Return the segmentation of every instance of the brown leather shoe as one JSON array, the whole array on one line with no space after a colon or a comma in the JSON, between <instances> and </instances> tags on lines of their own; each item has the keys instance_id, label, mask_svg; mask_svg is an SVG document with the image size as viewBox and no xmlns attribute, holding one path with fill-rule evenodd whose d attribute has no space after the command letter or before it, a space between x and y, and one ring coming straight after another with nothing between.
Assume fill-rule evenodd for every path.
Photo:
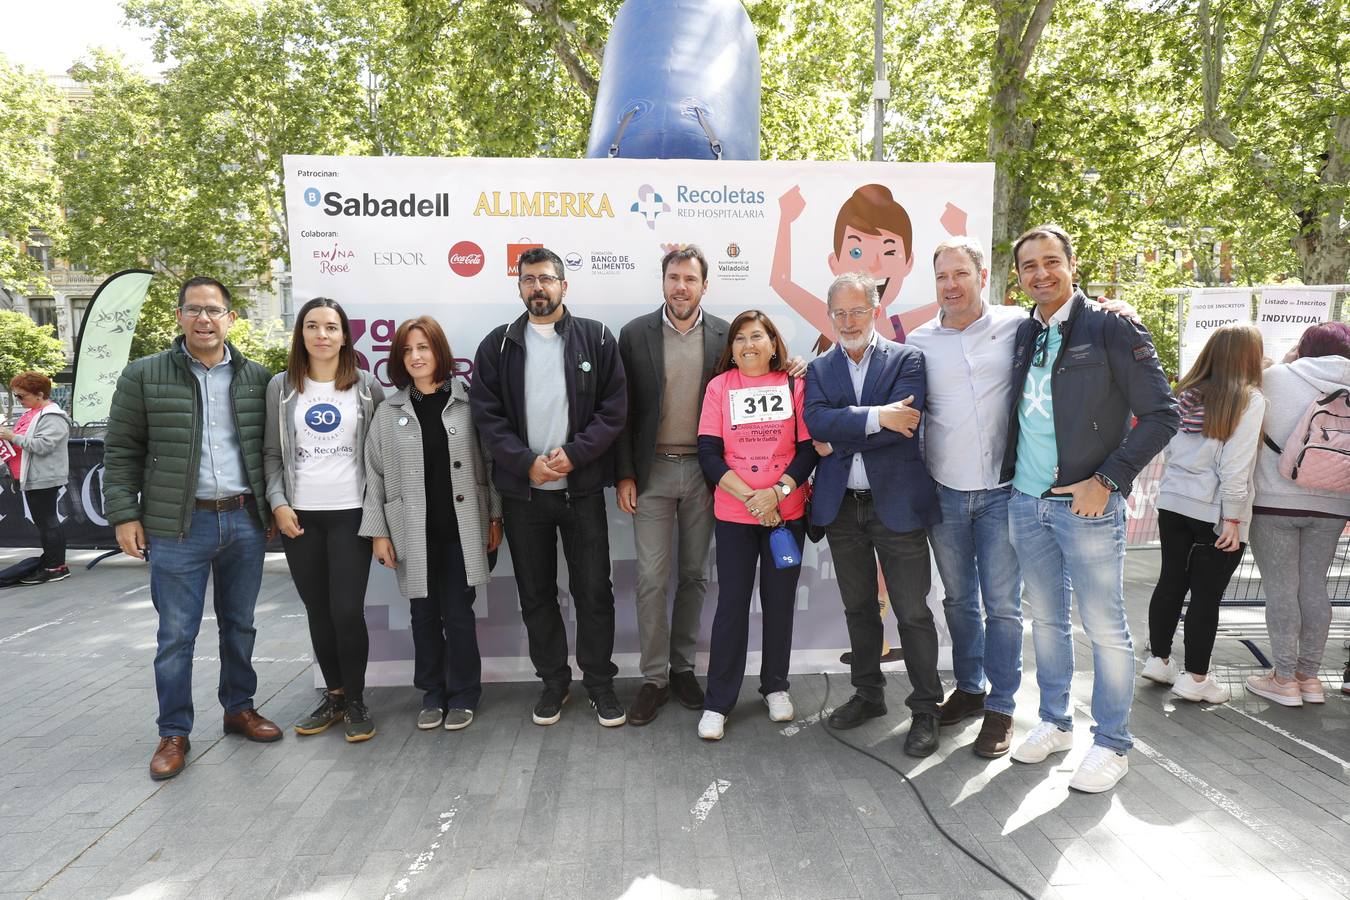
<instances>
[{"instance_id":1,"label":"brown leather shoe","mask_svg":"<svg viewBox=\"0 0 1350 900\"><path fill-rule=\"evenodd\" d=\"M186 756L190 750L190 740L185 736L168 736L161 738L149 765L150 775L153 780L165 780L176 776L185 766Z\"/></svg>"},{"instance_id":2,"label":"brown leather shoe","mask_svg":"<svg viewBox=\"0 0 1350 900\"><path fill-rule=\"evenodd\" d=\"M702 710L705 697L704 692L694 672L686 670L681 672L669 672L670 691L685 708Z\"/></svg>"},{"instance_id":3,"label":"brown leather shoe","mask_svg":"<svg viewBox=\"0 0 1350 900\"><path fill-rule=\"evenodd\" d=\"M981 714L984 710L985 693L973 694L962 691L958 687L939 707L939 724L944 727L958 724L968 718Z\"/></svg>"},{"instance_id":4,"label":"brown leather shoe","mask_svg":"<svg viewBox=\"0 0 1350 900\"><path fill-rule=\"evenodd\" d=\"M974 752L981 757L993 759L1001 757L1009 752L1013 733L1013 721L1011 716L986 709L981 729L974 744Z\"/></svg>"},{"instance_id":5,"label":"brown leather shoe","mask_svg":"<svg viewBox=\"0 0 1350 900\"><path fill-rule=\"evenodd\" d=\"M634 701L627 714L627 719L630 724L640 726L648 724L658 716L659 708L667 702L669 694L668 688L664 686L659 686L649 683L643 683Z\"/></svg>"},{"instance_id":6,"label":"brown leather shoe","mask_svg":"<svg viewBox=\"0 0 1350 900\"><path fill-rule=\"evenodd\" d=\"M283 733L276 725L262 716L253 709L249 709L233 714L225 714L223 722L223 727L226 734L241 734L251 741L262 742L273 742L281 739Z\"/></svg>"}]
</instances>

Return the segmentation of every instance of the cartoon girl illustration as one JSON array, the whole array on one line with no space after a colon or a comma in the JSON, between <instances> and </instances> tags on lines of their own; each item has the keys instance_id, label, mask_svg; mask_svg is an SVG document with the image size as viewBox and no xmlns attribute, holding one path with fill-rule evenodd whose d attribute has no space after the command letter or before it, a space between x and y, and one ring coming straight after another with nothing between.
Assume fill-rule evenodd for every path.
<instances>
[{"instance_id":1,"label":"cartoon girl illustration","mask_svg":"<svg viewBox=\"0 0 1350 900\"><path fill-rule=\"evenodd\" d=\"M903 342L906 333L936 315L938 305L933 300L895 314L887 313L914 265L912 224L909 215L887 187L876 183L860 186L840 207L834 227L833 250L825 261L831 273L836 276L848 272L867 272L877 281L883 314L877 323L877 331L887 339ZM825 302L792 279L791 227L805 209L805 201L796 185L779 198L780 218L769 284L782 300L819 332L818 353L831 346L833 330ZM966 213L949 203L940 221L949 234L965 234Z\"/></svg>"}]
</instances>

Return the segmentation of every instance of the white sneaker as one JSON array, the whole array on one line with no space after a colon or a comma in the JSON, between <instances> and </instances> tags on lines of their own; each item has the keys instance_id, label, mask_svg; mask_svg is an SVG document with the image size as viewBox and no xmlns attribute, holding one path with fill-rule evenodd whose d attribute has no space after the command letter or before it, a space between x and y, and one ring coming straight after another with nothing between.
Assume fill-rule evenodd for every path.
<instances>
[{"instance_id":1,"label":"white sneaker","mask_svg":"<svg viewBox=\"0 0 1350 900\"><path fill-rule=\"evenodd\" d=\"M1150 656L1144 666L1140 674L1144 678L1160 684L1171 685L1176 682L1180 674L1178 667L1174 661L1170 658L1166 661L1154 656Z\"/></svg>"},{"instance_id":2,"label":"white sneaker","mask_svg":"<svg viewBox=\"0 0 1350 900\"><path fill-rule=\"evenodd\" d=\"M1197 682L1187 673L1182 673L1172 686L1172 693L1185 700L1196 702L1205 702L1215 704L1227 703L1231 698L1231 691L1227 686L1217 683L1210 674L1206 675L1203 681Z\"/></svg>"},{"instance_id":3,"label":"white sneaker","mask_svg":"<svg viewBox=\"0 0 1350 900\"><path fill-rule=\"evenodd\" d=\"M1012 759L1019 762L1031 764L1043 762L1050 754L1071 749L1073 741L1072 732L1059 729L1054 723L1042 721L1032 730L1012 754Z\"/></svg>"},{"instance_id":4,"label":"white sneaker","mask_svg":"<svg viewBox=\"0 0 1350 900\"><path fill-rule=\"evenodd\" d=\"M710 741L721 740L724 735L724 724L726 719L726 715L705 709L698 725L698 735L701 739Z\"/></svg>"},{"instance_id":5,"label":"white sneaker","mask_svg":"<svg viewBox=\"0 0 1350 900\"><path fill-rule=\"evenodd\" d=\"M1128 757L1105 746L1094 745L1090 750L1078 768L1069 784L1071 789L1089 793L1098 793L1111 790L1128 771Z\"/></svg>"},{"instance_id":6,"label":"white sneaker","mask_svg":"<svg viewBox=\"0 0 1350 900\"><path fill-rule=\"evenodd\" d=\"M788 692L784 691L779 691L768 694L763 698L769 709L769 720L776 722L789 722L795 719L795 711Z\"/></svg>"}]
</instances>

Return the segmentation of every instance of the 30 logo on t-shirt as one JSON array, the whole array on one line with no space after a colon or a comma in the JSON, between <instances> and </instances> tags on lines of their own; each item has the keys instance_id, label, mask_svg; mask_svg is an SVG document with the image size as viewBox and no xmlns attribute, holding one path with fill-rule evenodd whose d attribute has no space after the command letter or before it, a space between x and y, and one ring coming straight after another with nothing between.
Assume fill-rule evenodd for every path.
<instances>
[{"instance_id":1,"label":"30 logo on t-shirt","mask_svg":"<svg viewBox=\"0 0 1350 900\"><path fill-rule=\"evenodd\" d=\"M306 411L304 419L306 425L310 430L320 434L327 434L332 432L340 426L342 421L341 411L335 405L328 403L319 403L312 406Z\"/></svg>"}]
</instances>

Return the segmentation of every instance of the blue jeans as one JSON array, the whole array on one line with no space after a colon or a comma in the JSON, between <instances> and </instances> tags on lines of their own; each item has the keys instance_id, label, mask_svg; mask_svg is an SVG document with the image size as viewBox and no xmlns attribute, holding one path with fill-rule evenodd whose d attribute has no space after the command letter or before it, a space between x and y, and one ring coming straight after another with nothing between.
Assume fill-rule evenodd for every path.
<instances>
[{"instance_id":1,"label":"blue jeans","mask_svg":"<svg viewBox=\"0 0 1350 900\"><path fill-rule=\"evenodd\" d=\"M194 647L202 619L208 576L212 576L214 609L218 620L220 661L218 697L227 715L252 708L257 681L251 660L256 632L253 621L266 543L263 528L246 508L221 512L194 510L188 537L182 539L148 536L151 596L159 618L154 669L160 712L157 721L160 736L186 736L191 732L194 716L191 679Z\"/></svg>"},{"instance_id":2,"label":"blue jeans","mask_svg":"<svg viewBox=\"0 0 1350 900\"><path fill-rule=\"evenodd\" d=\"M971 694L983 693L987 675L989 691L984 708L1011 716L1015 706L1015 695L1021 683L1022 647L1021 577L1016 553L1010 541L1008 511L1011 487L961 492L938 484L937 489L943 521L929 527L929 539L945 591L944 614L953 643L953 666L958 689Z\"/></svg>"},{"instance_id":3,"label":"blue jeans","mask_svg":"<svg viewBox=\"0 0 1350 900\"><path fill-rule=\"evenodd\" d=\"M1093 685L1091 709L1096 724L1092 729L1095 743L1123 753L1133 746L1127 723L1133 698L1134 656L1123 600L1123 568L1125 552L1125 500L1113 492L1101 517L1089 518L1073 514L1068 501L1037 499L1014 489L1009 505L1011 537L1024 577L1024 598L1032 619L1038 685L1040 690L1039 718L1068 731L1072 726L1070 687L1075 666L1070 615L1072 589L1084 630L1093 647Z\"/></svg>"}]
</instances>

